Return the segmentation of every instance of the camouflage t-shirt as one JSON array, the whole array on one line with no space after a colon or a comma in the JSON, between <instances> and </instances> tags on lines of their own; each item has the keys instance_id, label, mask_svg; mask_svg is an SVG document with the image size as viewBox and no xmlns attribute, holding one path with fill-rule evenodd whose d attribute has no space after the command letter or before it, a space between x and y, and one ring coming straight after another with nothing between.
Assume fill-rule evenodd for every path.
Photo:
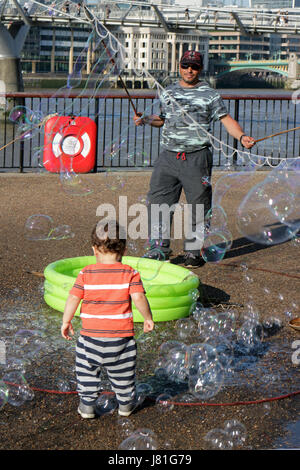
<instances>
[{"instance_id":1,"label":"camouflage t-shirt","mask_svg":"<svg viewBox=\"0 0 300 470\"><path fill-rule=\"evenodd\" d=\"M171 151L178 151L191 152L196 151L211 145L208 134L210 131L210 123L219 119L229 114L220 95L205 82L199 82L194 88L182 87L178 82L166 88L160 97L160 117L165 120L162 130L161 139L161 144L163 148Z\"/></svg>"}]
</instances>

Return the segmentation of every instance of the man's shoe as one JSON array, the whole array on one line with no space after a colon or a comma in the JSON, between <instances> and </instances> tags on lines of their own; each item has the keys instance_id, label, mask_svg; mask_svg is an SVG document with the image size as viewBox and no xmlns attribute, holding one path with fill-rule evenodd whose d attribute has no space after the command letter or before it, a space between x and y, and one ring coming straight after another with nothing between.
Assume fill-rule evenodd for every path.
<instances>
[{"instance_id":1,"label":"man's shoe","mask_svg":"<svg viewBox=\"0 0 300 470\"><path fill-rule=\"evenodd\" d=\"M132 404L128 404L130 405L119 405L118 414L121 416L127 417L131 415L135 408L136 407Z\"/></svg>"},{"instance_id":2,"label":"man's shoe","mask_svg":"<svg viewBox=\"0 0 300 470\"><path fill-rule=\"evenodd\" d=\"M94 418L95 416L95 411L94 406L90 405L87 405L81 402L80 403L78 409L78 413L80 414L82 418L88 418L86 419Z\"/></svg>"},{"instance_id":3,"label":"man's shoe","mask_svg":"<svg viewBox=\"0 0 300 470\"><path fill-rule=\"evenodd\" d=\"M167 253L165 253L158 249L151 249L142 257L144 258L156 260L161 261L168 261L169 259L169 254Z\"/></svg>"},{"instance_id":4,"label":"man's shoe","mask_svg":"<svg viewBox=\"0 0 300 470\"><path fill-rule=\"evenodd\" d=\"M184 267L191 268L195 268L203 266L205 262L201 256L190 252L186 252L182 255L179 255L171 260L171 264L183 265Z\"/></svg>"}]
</instances>

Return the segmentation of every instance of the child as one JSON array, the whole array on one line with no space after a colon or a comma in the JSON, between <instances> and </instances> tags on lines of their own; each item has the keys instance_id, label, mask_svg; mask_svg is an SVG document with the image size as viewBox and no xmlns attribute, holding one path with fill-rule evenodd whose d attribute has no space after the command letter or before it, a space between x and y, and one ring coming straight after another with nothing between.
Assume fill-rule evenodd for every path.
<instances>
[{"instance_id":1,"label":"child","mask_svg":"<svg viewBox=\"0 0 300 470\"><path fill-rule=\"evenodd\" d=\"M129 266L122 264L121 260L126 248L126 240L120 238L120 228L116 222L114 226L115 233L111 234L111 223L104 224L98 223L92 232L92 247L97 263L85 267L80 272L66 302L61 329L61 334L65 339L70 340L69 332L72 336L74 332L71 321L81 300L82 302L80 313L82 325L76 348L76 365L77 389L80 399L78 411L83 418L95 418L95 405L100 389L100 378L101 366L105 368L119 405L118 413L122 416L129 416L134 409L135 389L136 345L134 338L134 326L131 305L131 298L144 319L144 332L153 331L154 325L151 312L139 273Z\"/></svg>"}]
</instances>

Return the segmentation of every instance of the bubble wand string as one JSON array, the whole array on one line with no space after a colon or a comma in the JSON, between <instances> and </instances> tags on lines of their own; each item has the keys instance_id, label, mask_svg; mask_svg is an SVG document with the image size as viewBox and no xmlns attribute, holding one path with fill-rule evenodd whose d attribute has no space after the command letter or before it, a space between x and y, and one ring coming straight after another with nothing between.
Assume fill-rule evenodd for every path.
<instances>
[{"instance_id":1,"label":"bubble wand string","mask_svg":"<svg viewBox=\"0 0 300 470\"><path fill-rule=\"evenodd\" d=\"M23 137L31 130L36 129L44 125L46 121L52 117L59 115L56 113L48 115L42 120L42 122L29 128L24 132L0 148L0 151L4 149L15 142L19 140Z\"/></svg>"},{"instance_id":2,"label":"bubble wand string","mask_svg":"<svg viewBox=\"0 0 300 470\"><path fill-rule=\"evenodd\" d=\"M138 114L137 113L136 109L129 92L125 83L123 79L119 73L118 77L129 99L131 105L135 114L136 115ZM101 43L104 47L109 59L114 67L116 66L116 63L106 45L103 39L101 39ZM89 21L93 22L95 18L90 11L86 6L87 5L83 5L84 10L87 18Z\"/></svg>"}]
</instances>

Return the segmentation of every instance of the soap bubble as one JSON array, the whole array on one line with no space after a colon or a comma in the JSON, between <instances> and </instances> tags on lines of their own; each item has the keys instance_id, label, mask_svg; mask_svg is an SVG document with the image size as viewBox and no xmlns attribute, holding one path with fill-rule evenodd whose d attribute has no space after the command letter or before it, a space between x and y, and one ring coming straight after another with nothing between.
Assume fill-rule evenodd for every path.
<instances>
[{"instance_id":1,"label":"soap bubble","mask_svg":"<svg viewBox=\"0 0 300 470\"><path fill-rule=\"evenodd\" d=\"M263 321L262 324L264 335L264 337L268 337L273 335L277 333L282 327L282 321L279 319L275 317L269 317L269 318Z\"/></svg>"},{"instance_id":2,"label":"soap bubble","mask_svg":"<svg viewBox=\"0 0 300 470\"><path fill-rule=\"evenodd\" d=\"M130 419L123 417L118 416L117 421L118 428L119 428L122 435L125 436L130 436L133 432L133 424Z\"/></svg>"},{"instance_id":3,"label":"soap bubble","mask_svg":"<svg viewBox=\"0 0 300 470\"><path fill-rule=\"evenodd\" d=\"M201 400L205 400L210 398L216 395L221 389L223 385L225 376L224 370L218 362L204 372L200 373L194 375L190 374L188 379L189 391L194 395Z\"/></svg>"},{"instance_id":4,"label":"soap bubble","mask_svg":"<svg viewBox=\"0 0 300 470\"><path fill-rule=\"evenodd\" d=\"M204 438L213 449L222 450L231 450L233 447L233 443L229 436L227 432L222 429L219 429L215 428L217 429L213 429L206 434Z\"/></svg>"},{"instance_id":5,"label":"soap bubble","mask_svg":"<svg viewBox=\"0 0 300 470\"><path fill-rule=\"evenodd\" d=\"M8 388L8 403L14 406L20 406L24 404L27 399L28 395L27 388L28 390L28 385L26 379L20 371L10 371L3 376L3 380L6 384Z\"/></svg>"},{"instance_id":6,"label":"soap bubble","mask_svg":"<svg viewBox=\"0 0 300 470\"><path fill-rule=\"evenodd\" d=\"M239 347L242 351L247 352L257 349L261 346L264 335L262 324L260 322L253 320L246 320L238 330L237 333L237 339Z\"/></svg>"},{"instance_id":7,"label":"soap bubble","mask_svg":"<svg viewBox=\"0 0 300 470\"><path fill-rule=\"evenodd\" d=\"M58 390L58 391L63 392L70 392L71 390L70 382L67 379L59 377L56 380L56 386Z\"/></svg>"},{"instance_id":8,"label":"soap bubble","mask_svg":"<svg viewBox=\"0 0 300 470\"><path fill-rule=\"evenodd\" d=\"M135 401L137 405L141 405L147 397L153 393L153 389L151 385L146 383L139 383L136 385L135 400Z\"/></svg>"},{"instance_id":9,"label":"soap bubble","mask_svg":"<svg viewBox=\"0 0 300 470\"><path fill-rule=\"evenodd\" d=\"M223 336L228 338L232 336L235 329L235 316L233 312L221 312L217 313L216 311L212 310L206 313L199 316L198 327L200 339L205 342L207 341L216 340L219 338L222 340Z\"/></svg>"},{"instance_id":10,"label":"soap bubble","mask_svg":"<svg viewBox=\"0 0 300 470\"><path fill-rule=\"evenodd\" d=\"M74 238L75 234L72 231L71 227L68 225L60 225L50 231L49 234L49 239L54 240L61 240L69 238Z\"/></svg>"},{"instance_id":11,"label":"soap bubble","mask_svg":"<svg viewBox=\"0 0 300 470\"><path fill-rule=\"evenodd\" d=\"M118 405L117 399L116 399L115 395L109 394L101 394L98 398L96 402L95 409L97 414L101 416L105 414L111 414L114 412Z\"/></svg>"},{"instance_id":12,"label":"soap bubble","mask_svg":"<svg viewBox=\"0 0 300 470\"><path fill-rule=\"evenodd\" d=\"M118 172L114 171L112 171L114 170L110 168L106 170L105 175L105 183L108 188L113 191L120 191L125 185L126 181L125 176Z\"/></svg>"},{"instance_id":13,"label":"soap bubble","mask_svg":"<svg viewBox=\"0 0 300 470\"><path fill-rule=\"evenodd\" d=\"M24 140L27 139L32 138L33 135L39 131L38 127L42 124L44 116L39 110L34 111L24 106L15 106L10 112L9 117L10 121L19 126L17 127L16 135Z\"/></svg>"},{"instance_id":14,"label":"soap bubble","mask_svg":"<svg viewBox=\"0 0 300 470\"><path fill-rule=\"evenodd\" d=\"M187 346L183 343L175 341L167 341L169 342L162 343L159 349L159 358L156 364L156 375L166 376L171 380L177 382L183 382L186 380L187 370L186 371L187 363Z\"/></svg>"},{"instance_id":15,"label":"soap bubble","mask_svg":"<svg viewBox=\"0 0 300 470\"><path fill-rule=\"evenodd\" d=\"M223 385L224 379L224 370L219 361L218 354L216 348L206 343L196 343L188 346L188 384L190 393L201 399L207 399L217 394Z\"/></svg>"},{"instance_id":16,"label":"soap bubble","mask_svg":"<svg viewBox=\"0 0 300 470\"><path fill-rule=\"evenodd\" d=\"M237 227L241 234L251 241L257 243L267 245L273 245L287 241L293 237L295 228L289 227L286 223L286 216L283 215L284 209L287 213L292 211L293 202L293 198L292 194L283 196L289 209L279 208L278 196L273 196L274 184L265 181L254 186L242 201L237 211ZM280 204L284 207L284 202Z\"/></svg>"},{"instance_id":17,"label":"soap bubble","mask_svg":"<svg viewBox=\"0 0 300 470\"><path fill-rule=\"evenodd\" d=\"M246 440L247 433L246 428L242 423L235 419L231 419L233 420L229 420L224 423L224 430L229 436L229 437L233 444L233 446L239 446L244 444Z\"/></svg>"},{"instance_id":18,"label":"soap bubble","mask_svg":"<svg viewBox=\"0 0 300 470\"><path fill-rule=\"evenodd\" d=\"M163 413L171 411L174 407L174 403L172 402L172 398L170 394L165 393L161 393L156 399L156 406L159 411Z\"/></svg>"},{"instance_id":19,"label":"soap bubble","mask_svg":"<svg viewBox=\"0 0 300 470\"><path fill-rule=\"evenodd\" d=\"M63 191L67 194L71 196L87 196L93 193L93 189L86 185L80 176L71 169L65 168L61 163L60 177L60 181Z\"/></svg>"},{"instance_id":20,"label":"soap bubble","mask_svg":"<svg viewBox=\"0 0 300 470\"><path fill-rule=\"evenodd\" d=\"M155 436L152 432L150 435L147 431L139 430L141 431L136 431L124 440L119 446L119 450L157 450L158 446Z\"/></svg>"},{"instance_id":21,"label":"soap bubble","mask_svg":"<svg viewBox=\"0 0 300 470\"><path fill-rule=\"evenodd\" d=\"M218 355L216 349L212 346L206 343L196 343L189 345L187 349L189 374L191 375L202 374L214 367L218 364Z\"/></svg>"},{"instance_id":22,"label":"soap bubble","mask_svg":"<svg viewBox=\"0 0 300 470\"><path fill-rule=\"evenodd\" d=\"M14 337L14 343L16 347L23 347L29 343L31 342L32 338L36 336L37 332L33 330L31 330L21 329L17 331Z\"/></svg>"},{"instance_id":23,"label":"soap bubble","mask_svg":"<svg viewBox=\"0 0 300 470\"><path fill-rule=\"evenodd\" d=\"M189 289L188 295L194 303L195 302L196 302L200 295L200 294L198 290L199 289L191 289L190 291Z\"/></svg>"},{"instance_id":24,"label":"soap bubble","mask_svg":"<svg viewBox=\"0 0 300 470\"><path fill-rule=\"evenodd\" d=\"M48 240L49 235L53 227L53 221L51 217L47 215L41 214L37 214L30 216L27 220L25 224L25 235L28 240Z\"/></svg>"},{"instance_id":25,"label":"soap bubble","mask_svg":"<svg viewBox=\"0 0 300 470\"><path fill-rule=\"evenodd\" d=\"M226 339L226 338L222 337L220 338L216 338L216 341L214 342L213 343L216 349L218 356L218 361L221 367L227 372L234 360L234 349L232 341Z\"/></svg>"},{"instance_id":26,"label":"soap bubble","mask_svg":"<svg viewBox=\"0 0 300 470\"><path fill-rule=\"evenodd\" d=\"M222 208L221 202L223 198L226 194L232 187L236 188L239 187L243 187L252 179L256 172L250 171L251 172L245 171L240 172L234 172L230 174L225 174L218 179L215 185L213 193L212 202L212 208L216 206Z\"/></svg>"},{"instance_id":27,"label":"soap bubble","mask_svg":"<svg viewBox=\"0 0 300 470\"><path fill-rule=\"evenodd\" d=\"M208 231L210 232L206 232L203 245L200 251L201 255L205 262L209 262L216 263L220 262L224 257L231 241L227 239L226 232L219 231L215 232Z\"/></svg>"},{"instance_id":28,"label":"soap bubble","mask_svg":"<svg viewBox=\"0 0 300 470\"><path fill-rule=\"evenodd\" d=\"M158 351L160 357L165 359L171 356L168 355L171 354L173 350L175 355L176 354L181 351L185 353L186 351L186 345L178 341L173 340L169 340L160 344Z\"/></svg>"},{"instance_id":29,"label":"soap bubble","mask_svg":"<svg viewBox=\"0 0 300 470\"><path fill-rule=\"evenodd\" d=\"M221 230L226 227L227 227L227 216L223 207L216 205L212 206L210 210L206 213L205 218L205 225L207 228L208 226L211 231L217 231Z\"/></svg>"},{"instance_id":30,"label":"soap bubble","mask_svg":"<svg viewBox=\"0 0 300 470\"><path fill-rule=\"evenodd\" d=\"M188 338L194 333L195 333L195 325L194 321L190 318L182 318L176 322L176 328L177 334L180 339L184 340Z\"/></svg>"}]
</instances>

